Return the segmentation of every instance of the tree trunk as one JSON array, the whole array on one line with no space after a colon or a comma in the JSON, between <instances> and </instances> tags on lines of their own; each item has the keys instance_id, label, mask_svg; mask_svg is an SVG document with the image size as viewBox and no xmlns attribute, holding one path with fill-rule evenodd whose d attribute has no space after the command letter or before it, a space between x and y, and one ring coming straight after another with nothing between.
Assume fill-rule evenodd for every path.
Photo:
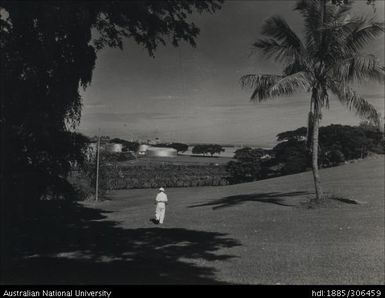
<instances>
[{"instance_id":1,"label":"tree trunk","mask_svg":"<svg viewBox=\"0 0 385 298\"><path fill-rule=\"evenodd\" d=\"M321 187L318 164L318 159L319 137L319 129L320 115L320 111L319 104L315 102L314 107L313 127L312 138L312 169L315 188L316 200L316 202L320 202L324 200L324 198Z\"/></svg>"},{"instance_id":2,"label":"tree trunk","mask_svg":"<svg viewBox=\"0 0 385 298\"><path fill-rule=\"evenodd\" d=\"M318 203L323 202L324 198L321 187L321 183L319 174L318 161L319 136L319 126L321 111L321 103L323 102L323 98L320 98L319 90L316 88L314 88L312 94L312 101L314 110L313 117L312 143L312 167L313 177L315 188L315 192L316 196L315 201ZM320 28L322 28L325 22L326 18L326 0L320 0L321 20L321 24ZM324 43L324 31L321 31L320 37L320 41L321 47ZM320 65L319 71L321 71L323 62Z\"/></svg>"}]
</instances>

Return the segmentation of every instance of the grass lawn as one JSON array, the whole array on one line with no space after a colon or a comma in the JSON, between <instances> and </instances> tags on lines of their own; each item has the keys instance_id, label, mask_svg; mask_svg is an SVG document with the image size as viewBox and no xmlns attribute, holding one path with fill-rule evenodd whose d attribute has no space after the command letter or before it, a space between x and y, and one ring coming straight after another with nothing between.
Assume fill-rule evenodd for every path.
<instances>
[{"instance_id":1,"label":"grass lawn","mask_svg":"<svg viewBox=\"0 0 385 298\"><path fill-rule=\"evenodd\" d=\"M25 226L22 235L18 237L7 267L3 266L2 281L8 284L217 284L225 283L240 284L384 284L384 157L376 157L338 167L321 170L321 178L325 192L344 198L361 202L356 204L334 201L322 208L308 209L302 204L313 192L312 176L310 172L250 183L219 187L185 188L166 189L170 203L167 208L165 222L162 226L153 224L150 220L153 216L155 190L128 190L111 192L108 198L99 202L84 202L79 206L65 207L65 205L53 206L54 202L45 202L45 216Z\"/></svg>"},{"instance_id":2,"label":"grass lawn","mask_svg":"<svg viewBox=\"0 0 385 298\"><path fill-rule=\"evenodd\" d=\"M188 188L168 189L169 202L164 226L156 226L148 220L153 216L155 190L141 190L119 191L110 193L109 200L96 204L88 202L87 206L101 209L106 217L102 220L115 221L118 227L129 230L155 231L153 237L159 237L158 247L152 247L151 251L156 254L147 257L155 262L161 258L160 265L172 255L177 261L202 270L194 279L189 280L189 275L182 272L170 277L170 282L221 282L241 284L384 284L384 157L377 157L342 166L322 170L321 175L324 191L339 197L358 201L361 204L351 204L334 201L326 207L317 209L308 209L302 206L301 202L306 201L313 192L312 176L310 172L251 183L221 187ZM205 233L201 239L191 231L210 233L216 239L205 239ZM167 268L154 268L152 263L150 269L167 275ZM209 242L213 240L216 244L205 246L205 240ZM141 265L148 266L146 257ZM192 252L184 255L184 250ZM147 282L144 275L143 282Z\"/></svg>"}]
</instances>

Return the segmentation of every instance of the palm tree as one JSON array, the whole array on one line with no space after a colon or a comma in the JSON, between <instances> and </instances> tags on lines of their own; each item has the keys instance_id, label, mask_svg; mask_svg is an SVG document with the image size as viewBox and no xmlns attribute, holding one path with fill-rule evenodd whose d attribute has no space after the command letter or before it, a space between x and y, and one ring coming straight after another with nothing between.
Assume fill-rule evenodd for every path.
<instances>
[{"instance_id":1,"label":"palm tree","mask_svg":"<svg viewBox=\"0 0 385 298\"><path fill-rule=\"evenodd\" d=\"M308 137L309 149L312 155L312 166L316 197L316 202L321 202L324 198L322 193L318 168L318 144L319 126L323 108L329 108L329 95L333 94L340 102L356 112L360 117L379 123L379 114L374 107L355 91L351 88L350 84L369 80L384 82L385 74L385 68L379 63L374 55L360 53L361 51L370 41L375 39L384 32L384 24L364 17L351 17L352 4L346 4L338 6L326 4L326 0L303 0L297 2L295 8L304 18L305 29L303 41L290 27L284 19L278 16L273 16L266 20L261 32L265 37L255 42L252 46L265 56L283 64L284 68L282 74L249 74L242 77L241 81L242 87L249 87L253 89L251 100L260 102L274 97L291 95L295 92L302 89L310 94L309 98L310 110L308 117Z\"/></svg>"}]
</instances>

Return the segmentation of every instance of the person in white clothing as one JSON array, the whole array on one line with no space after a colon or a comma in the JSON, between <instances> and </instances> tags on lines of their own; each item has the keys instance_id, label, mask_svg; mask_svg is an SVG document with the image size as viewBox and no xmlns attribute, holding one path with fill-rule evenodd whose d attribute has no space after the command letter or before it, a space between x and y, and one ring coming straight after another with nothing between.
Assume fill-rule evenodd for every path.
<instances>
[{"instance_id":1,"label":"person in white clothing","mask_svg":"<svg viewBox=\"0 0 385 298\"><path fill-rule=\"evenodd\" d=\"M155 218L158 223L163 224L164 219L165 215L166 205L168 203L168 199L164 189L162 186L161 188L160 188L155 200L156 207Z\"/></svg>"}]
</instances>

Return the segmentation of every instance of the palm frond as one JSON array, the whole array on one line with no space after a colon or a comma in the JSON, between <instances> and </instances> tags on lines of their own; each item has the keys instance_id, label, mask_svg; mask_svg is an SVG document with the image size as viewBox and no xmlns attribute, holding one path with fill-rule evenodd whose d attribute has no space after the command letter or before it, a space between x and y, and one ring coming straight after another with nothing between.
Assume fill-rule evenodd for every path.
<instances>
[{"instance_id":1,"label":"palm frond","mask_svg":"<svg viewBox=\"0 0 385 298\"><path fill-rule=\"evenodd\" d=\"M270 95L271 97L275 97L285 95L290 95L297 91L298 89L302 89L306 91L308 91L311 85L309 80L307 77L305 72L298 72L287 76L285 76L278 80L270 89Z\"/></svg>"},{"instance_id":2,"label":"palm frond","mask_svg":"<svg viewBox=\"0 0 385 298\"><path fill-rule=\"evenodd\" d=\"M262 33L270 38L261 38L253 44L254 48L261 51L263 55L268 58L273 58L275 61L291 65L295 64L297 66L302 64L302 66L296 69L304 70L308 67L306 50L301 40L282 17L274 16L266 21L262 29Z\"/></svg>"},{"instance_id":3,"label":"palm frond","mask_svg":"<svg viewBox=\"0 0 385 298\"><path fill-rule=\"evenodd\" d=\"M351 110L353 110L361 117L378 122L379 114L373 106L349 87L347 83L369 79L383 82L385 78L385 68L376 59L374 55L362 55L358 52L370 41L376 38L385 31L383 23L373 21L364 17L358 18L351 17L348 13L351 9L351 5L346 5L339 7L332 5L326 5L322 0L298 0L296 10L304 16L305 30L305 45L289 26L284 19L275 16L266 20L262 33L267 37L258 41L253 45L268 58L274 58L284 64L283 75L244 75L241 80L242 86L252 88L251 100L262 101L269 98L291 95L298 90L312 91L312 102L315 111L320 111L322 107L329 107L329 92L336 94L339 100Z\"/></svg>"},{"instance_id":4,"label":"palm frond","mask_svg":"<svg viewBox=\"0 0 385 298\"><path fill-rule=\"evenodd\" d=\"M320 28L322 20L321 19L321 9L322 1L318 0L298 0L294 8L294 9L298 11L302 14L306 22L310 22L316 27ZM339 6L327 4L327 0L325 0L327 5L326 6L326 10L324 18L324 23L330 23L338 20L342 17L346 17L347 13L352 9L352 3L344 3L344 5Z\"/></svg>"},{"instance_id":5,"label":"palm frond","mask_svg":"<svg viewBox=\"0 0 385 298\"><path fill-rule=\"evenodd\" d=\"M336 20L337 20L343 17L344 18L346 18L347 14L352 10L352 3L350 2L338 6L334 5L335 11L333 15L333 19Z\"/></svg>"},{"instance_id":6,"label":"palm frond","mask_svg":"<svg viewBox=\"0 0 385 298\"><path fill-rule=\"evenodd\" d=\"M351 54L351 52L346 46L346 40L347 36L349 36L356 26L353 21L338 20L334 20L330 22L325 22L320 30L323 34L325 40L319 50L321 53L320 57L322 57L323 61L333 64L338 60L343 59Z\"/></svg>"},{"instance_id":7,"label":"palm frond","mask_svg":"<svg viewBox=\"0 0 385 298\"><path fill-rule=\"evenodd\" d=\"M268 59L273 58L275 61L282 62L287 59L288 59L292 60L296 53L293 49L282 44L273 39L260 39L254 43L253 46L254 48L258 49L262 52L264 56L268 58Z\"/></svg>"},{"instance_id":8,"label":"palm frond","mask_svg":"<svg viewBox=\"0 0 385 298\"><path fill-rule=\"evenodd\" d=\"M260 39L253 43L253 47L260 50L267 58L272 58L270 57L276 56L276 60L279 61L281 60L283 55L285 55L285 53L286 47L276 41L277 40L271 39Z\"/></svg>"},{"instance_id":9,"label":"palm frond","mask_svg":"<svg viewBox=\"0 0 385 298\"><path fill-rule=\"evenodd\" d=\"M341 58L348 58L352 55L356 54L371 41L376 39L381 34L384 32L384 23L378 22L374 22L373 20L369 20L365 17L355 17L346 16L342 17L338 17L333 21L325 23L321 30L323 31L326 38L325 42L325 46L327 46L326 52L330 53L338 59Z\"/></svg>"},{"instance_id":10,"label":"palm frond","mask_svg":"<svg viewBox=\"0 0 385 298\"><path fill-rule=\"evenodd\" d=\"M293 31L285 20L279 16L273 16L266 20L262 28L262 34L273 38L277 41L283 46L289 49L295 49L299 54L304 51L304 47L301 40L294 31Z\"/></svg>"},{"instance_id":11,"label":"palm frond","mask_svg":"<svg viewBox=\"0 0 385 298\"><path fill-rule=\"evenodd\" d=\"M263 100L271 97L269 91L272 86L284 76L269 74L258 75L254 74L247 74L249 75L242 76L240 81L243 88L251 88L254 90L252 94L250 99L253 100L257 99L262 102Z\"/></svg>"},{"instance_id":12,"label":"palm frond","mask_svg":"<svg viewBox=\"0 0 385 298\"><path fill-rule=\"evenodd\" d=\"M248 87L254 89L254 90L251 96L251 100L255 100L262 101L269 98L277 97L287 95L291 95L299 89L301 88L305 90L309 90L310 84L305 72L299 72L288 76L276 75L259 75L251 74L243 76L241 80L242 87Z\"/></svg>"},{"instance_id":13,"label":"palm frond","mask_svg":"<svg viewBox=\"0 0 385 298\"><path fill-rule=\"evenodd\" d=\"M305 18L310 16L311 15L315 15L320 16L320 1L318 0L298 0L295 5L293 9L299 11Z\"/></svg>"},{"instance_id":14,"label":"palm frond","mask_svg":"<svg viewBox=\"0 0 385 298\"><path fill-rule=\"evenodd\" d=\"M274 59L274 61L285 64L288 70L284 73L291 74L299 71L303 71L309 68L309 64L307 60L307 56L305 51L300 52L295 48L276 41L277 40L271 39L260 39L253 44L254 48L260 50L264 56L268 59Z\"/></svg>"},{"instance_id":15,"label":"palm frond","mask_svg":"<svg viewBox=\"0 0 385 298\"><path fill-rule=\"evenodd\" d=\"M308 53L311 54L315 53L319 50L320 46L321 34L320 29L322 24L321 20L320 5L320 1L316 0L299 0L296 4L294 9L298 11L304 18L305 32L305 45Z\"/></svg>"},{"instance_id":16,"label":"palm frond","mask_svg":"<svg viewBox=\"0 0 385 298\"><path fill-rule=\"evenodd\" d=\"M305 59L295 59L290 63L285 66L283 70L283 74L286 76L294 74L300 72L304 72L311 73L313 68L311 65L311 60L308 61L307 57L303 58Z\"/></svg>"},{"instance_id":17,"label":"palm frond","mask_svg":"<svg viewBox=\"0 0 385 298\"><path fill-rule=\"evenodd\" d=\"M378 60L375 56L370 54L364 55L359 54L347 59L345 59L333 65L330 71L330 77L335 78L338 80L346 82L351 82L355 81L360 82L364 80L368 79L382 83L385 81L385 67L382 65L380 65Z\"/></svg>"},{"instance_id":18,"label":"palm frond","mask_svg":"<svg viewBox=\"0 0 385 298\"><path fill-rule=\"evenodd\" d=\"M364 119L370 120L377 124L378 124L380 120L380 116L379 112L375 108L375 107L362 97L356 92L349 87L345 85L335 85L331 88L333 93L337 96L340 102L345 105L349 108L349 110L355 111L356 115Z\"/></svg>"},{"instance_id":19,"label":"palm frond","mask_svg":"<svg viewBox=\"0 0 385 298\"><path fill-rule=\"evenodd\" d=\"M364 18L358 18L358 19L350 21L349 24L352 27L350 33L345 37L346 48L352 53L356 53L367 45L370 41L375 40L382 34L385 32L384 22L380 22L368 21Z\"/></svg>"},{"instance_id":20,"label":"palm frond","mask_svg":"<svg viewBox=\"0 0 385 298\"><path fill-rule=\"evenodd\" d=\"M362 18L352 18L349 16L339 16L335 11L333 15L329 16L326 21L319 30L323 36L323 42L318 45L318 49L315 55L318 59L321 59L325 63L329 65L333 65L337 61L338 61L358 52L353 50L348 44L351 42L348 40L353 31L358 27L361 26L363 21Z\"/></svg>"}]
</instances>

